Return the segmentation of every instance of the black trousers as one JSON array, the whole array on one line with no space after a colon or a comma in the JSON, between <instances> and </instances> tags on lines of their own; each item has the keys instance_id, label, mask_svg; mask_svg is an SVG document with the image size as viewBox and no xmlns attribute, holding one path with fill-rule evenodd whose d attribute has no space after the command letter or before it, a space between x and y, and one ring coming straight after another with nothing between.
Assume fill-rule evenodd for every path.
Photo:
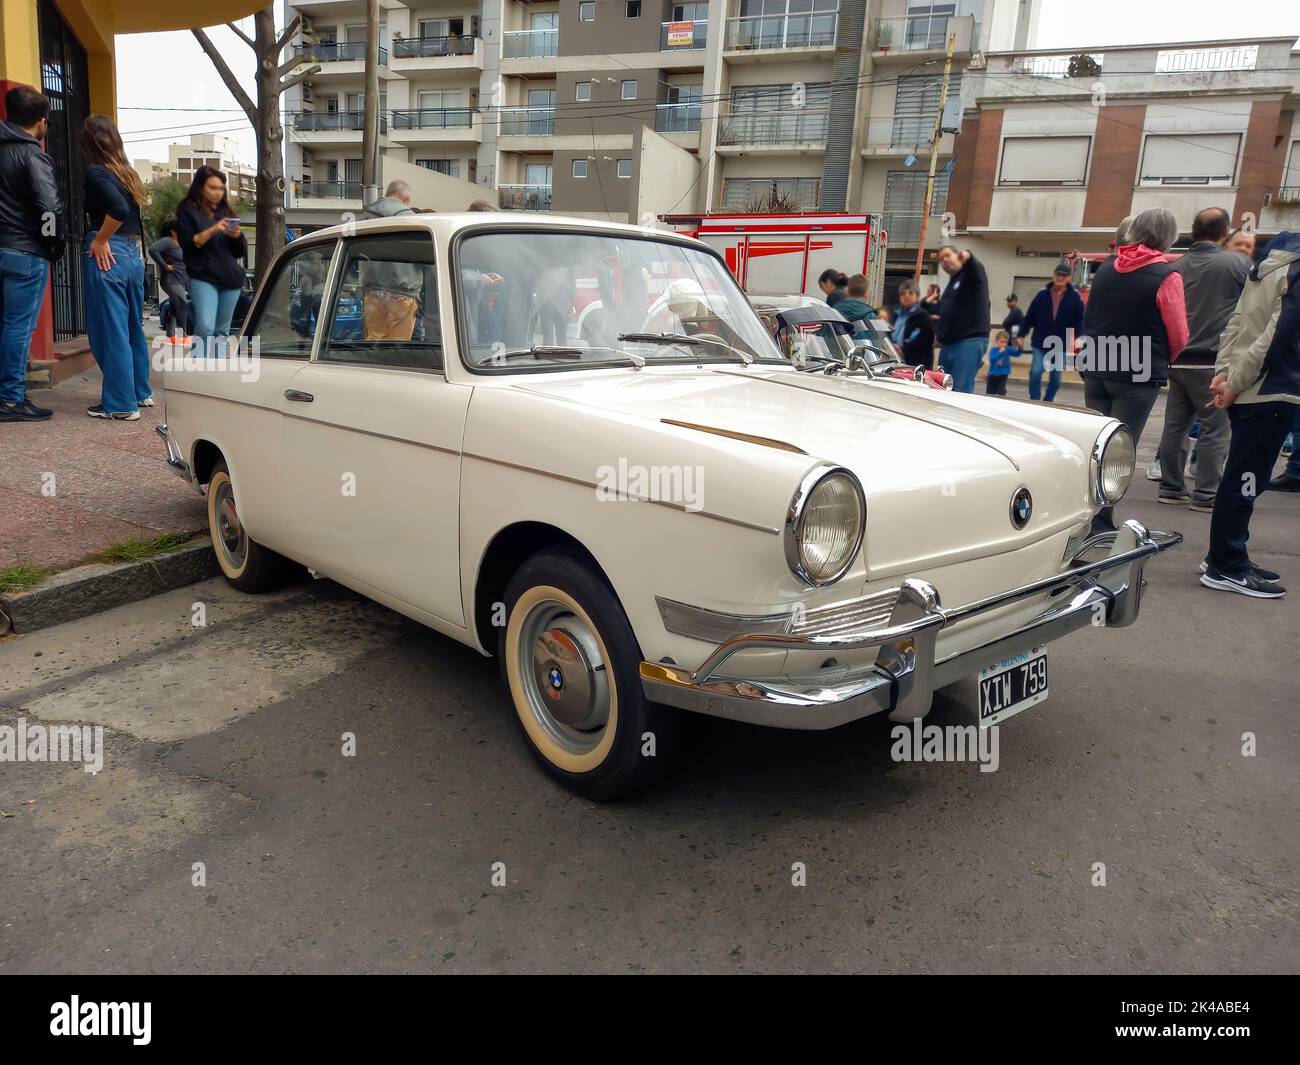
<instances>
[{"instance_id":1,"label":"black trousers","mask_svg":"<svg viewBox=\"0 0 1300 1065\"><path fill-rule=\"evenodd\" d=\"M189 301L186 283L171 273L163 272L160 279L160 286L169 298L169 308L168 321L161 323L167 335L185 334L188 330L189 318Z\"/></svg>"},{"instance_id":2,"label":"black trousers","mask_svg":"<svg viewBox=\"0 0 1300 1065\"><path fill-rule=\"evenodd\" d=\"M986 376L986 395L992 395L1007 396L1007 387L1008 375L994 375L990 374Z\"/></svg>"},{"instance_id":3,"label":"black trousers","mask_svg":"<svg viewBox=\"0 0 1300 1065\"><path fill-rule=\"evenodd\" d=\"M1250 563L1247 548L1250 521L1256 496L1268 488L1273 467L1285 438L1296 422L1296 405L1285 402L1235 404L1228 408L1231 435L1224 473L1215 498L1210 527L1209 565L1224 575L1239 577L1248 573Z\"/></svg>"},{"instance_id":4,"label":"black trousers","mask_svg":"<svg viewBox=\"0 0 1300 1065\"><path fill-rule=\"evenodd\" d=\"M1084 379L1085 403L1088 408L1121 421L1131 430L1135 444L1139 442L1162 384L1153 382L1135 383L1128 381L1114 380L1087 375ZM1104 507L1097 516L1093 524L1114 529L1114 507Z\"/></svg>"}]
</instances>

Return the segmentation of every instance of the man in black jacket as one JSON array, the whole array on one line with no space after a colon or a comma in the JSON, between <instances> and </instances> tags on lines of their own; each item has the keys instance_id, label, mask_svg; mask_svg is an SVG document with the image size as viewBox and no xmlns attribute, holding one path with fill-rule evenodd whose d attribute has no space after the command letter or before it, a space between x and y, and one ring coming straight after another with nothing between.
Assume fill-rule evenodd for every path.
<instances>
[{"instance_id":1,"label":"man in black jacket","mask_svg":"<svg viewBox=\"0 0 1300 1065\"><path fill-rule=\"evenodd\" d=\"M64 225L53 165L40 143L45 135L50 101L31 87L16 86L5 95L6 120L0 123L0 421L35 421L49 418L52 411L34 406L26 397L25 378L31 342L49 276L49 265L62 248Z\"/></svg>"},{"instance_id":2,"label":"man in black jacket","mask_svg":"<svg viewBox=\"0 0 1300 1065\"><path fill-rule=\"evenodd\" d=\"M954 378L954 391L973 393L978 370L988 344L990 328L989 288L985 269L969 250L958 250L948 244L939 250L938 258L941 268L951 277L941 296L936 336L940 344L940 366Z\"/></svg>"}]
</instances>

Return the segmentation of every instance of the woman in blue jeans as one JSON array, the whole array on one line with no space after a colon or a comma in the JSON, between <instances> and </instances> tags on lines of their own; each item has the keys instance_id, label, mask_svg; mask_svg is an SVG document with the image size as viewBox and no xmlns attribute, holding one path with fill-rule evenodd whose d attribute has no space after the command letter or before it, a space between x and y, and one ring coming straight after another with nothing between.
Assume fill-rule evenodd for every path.
<instances>
[{"instance_id":1,"label":"woman in blue jeans","mask_svg":"<svg viewBox=\"0 0 1300 1065\"><path fill-rule=\"evenodd\" d=\"M144 273L140 208L145 199L142 181L127 160L120 135L111 118L93 113L86 119L81 138L81 152L87 164L84 189L88 228L85 239L86 257L83 264L84 298L88 342L102 373L101 403L86 409L91 417L119 420L138 420L140 406L153 406L148 345L143 329Z\"/></svg>"},{"instance_id":2,"label":"woman in blue jeans","mask_svg":"<svg viewBox=\"0 0 1300 1065\"><path fill-rule=\"evenodd\" d=\"M214 167L205 164L196 171L188 194L178 210L177 229L188 277L196 352L209 355L224 354L224 340L230 333L231 320L244 281L244 268L240 260L247 255L247 243L227 196L226 175Z\"/></svg>"}]
</instances>

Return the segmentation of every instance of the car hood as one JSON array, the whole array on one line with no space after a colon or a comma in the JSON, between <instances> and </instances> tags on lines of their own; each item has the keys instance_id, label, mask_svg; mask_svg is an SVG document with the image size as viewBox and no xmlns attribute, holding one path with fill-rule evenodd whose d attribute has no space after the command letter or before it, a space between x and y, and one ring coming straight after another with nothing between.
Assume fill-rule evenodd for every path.
<instances>
[{"instance_id":1,"label":"car hood","mask_svg":"<svg viewBox=\"0 0 1300 1065\"><path fill-rule=\"evenodd\" d=\"M665 432L692 434L708 430L761 439L753 444L756 463L773 444L784 444L808 454L810 469L818 460L848 467L860 478L867 501L868 525L866 563L870 579L1017 549L1078 525L1092 515L1088 492L1089 458L1082 447L1063 436L1015 421L1016 403L999 398L959 396L913 383L838 377L754 365L749 367L584 374L521 383L516 387L556 399L661 423ZM1030 491L1034 508L1027 526L1017 530L1011 520L1011 500L1021 487Z\"/></svg>"}]
</instances>

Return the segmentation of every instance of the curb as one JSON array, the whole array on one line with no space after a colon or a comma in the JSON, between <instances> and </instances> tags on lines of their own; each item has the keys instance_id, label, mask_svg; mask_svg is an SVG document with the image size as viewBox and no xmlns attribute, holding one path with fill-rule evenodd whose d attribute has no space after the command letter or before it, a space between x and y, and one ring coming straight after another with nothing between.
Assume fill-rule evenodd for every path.
<instances>
[{"instance_id":1,"label":"curb","mask_svg":"<svg viewBox=\"0 0 1300 1065\"><path fill-rule=\"evenodd\" d=\"M215 576L219 571L209 537L203 537L172 551L142 561L122 563L97 563L76 567L53 575L36 588L20 593L0 593L0 632L27 633L86 616Z\"/></svg>"}]
</instances>

